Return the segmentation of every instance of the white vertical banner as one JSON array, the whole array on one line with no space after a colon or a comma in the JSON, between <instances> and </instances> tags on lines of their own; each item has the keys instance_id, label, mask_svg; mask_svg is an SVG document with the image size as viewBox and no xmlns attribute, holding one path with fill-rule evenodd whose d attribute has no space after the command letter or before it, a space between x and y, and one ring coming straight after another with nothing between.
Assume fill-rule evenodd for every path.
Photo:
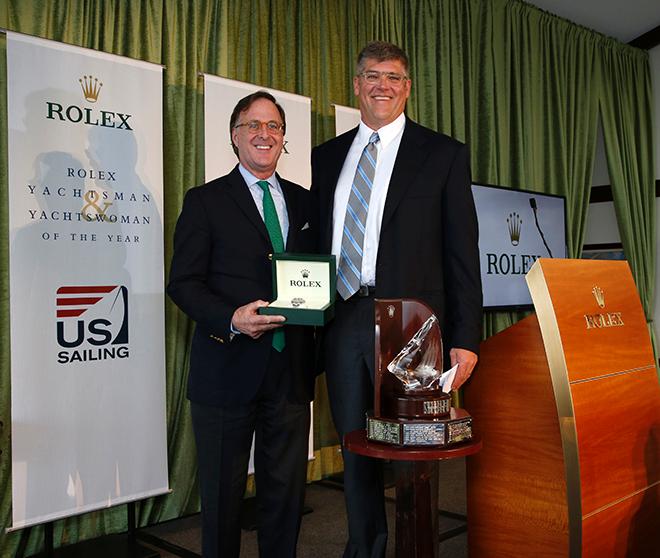
<instances>
[{"instance_id":1,"label":"white vertical banner","mask_svg":"<svg viewBox=\"0 0 660 558\"><path fill-rule=\"evenodd\" d=\"M360 122L360 111L357 109L340 105L334 104L335 114L335 120L336 136L338 136L345 132L358 126Z\"/></svg>"},{"instance_id":2,"label":"white vertical banner","mask_svg":"<svg viewBox=\"0 0 660 558\"><path fill-rule=\"evenodd\" d=\"M162 67L155 65L14 33L7 33L11 358L13 528L18 528L168 492L165 401L162 128Z\"/></svg>"},{"instance_id":3,"label":"white vertical banner","mask_svg":"<svg viewBox=\"0 0 660 558\"><path fill-rule=\"evenodd\" d=\"M311 98L303 96L215 76L204 74L205 92L205 176L207 182L219 176L227 174L238 162L231 146L229 124L232 110L240 99L259 90L264 90L272 94L284 110L286 117L286 132L284 140L284 150L278 162L277 172L284 178L308 188L311 184Z\"/></svg>"},{"instance_id":4,"label":"white vertical banner","mask_svg":"<svg viewBox=\"0 0 660 558\"><path fill-rule=\"evenodd\" d=\"M282 91L211 75L204 74L205 101L205 177L207 182L230 172L239 161L232 150L229 125L232 111L240 99L259 90L264 90L271 94L282 107L286 117L286 132L284 140L284 150L278 162L277 171L282 177L309 189L311 182L311 98ZM309 459L314 457L312 419L310 426L308 451ZM254 473L253 452L250 457L249 472Z\"/></svg>"}]
</instances>

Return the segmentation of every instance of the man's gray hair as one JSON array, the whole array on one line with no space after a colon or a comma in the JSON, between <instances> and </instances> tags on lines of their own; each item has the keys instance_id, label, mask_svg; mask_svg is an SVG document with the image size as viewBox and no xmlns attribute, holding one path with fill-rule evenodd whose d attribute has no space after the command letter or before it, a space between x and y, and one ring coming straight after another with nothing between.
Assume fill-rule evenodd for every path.
<instances>
[{"instance_id":1,"label":"man's gray hair","mask_svg":"<svg viewBox=\"0 0 660 558\"><path fill-rule=\"evenodd\" d=\"M365 71L365 62L368 58L380 62L392 60L397 60L401 62L405 70L406 77L408 77L408 58L405 52L399 46L383 41L374 41L367 44L358 55L356 70L356 76Z\"/></svg>"}]
</instances>

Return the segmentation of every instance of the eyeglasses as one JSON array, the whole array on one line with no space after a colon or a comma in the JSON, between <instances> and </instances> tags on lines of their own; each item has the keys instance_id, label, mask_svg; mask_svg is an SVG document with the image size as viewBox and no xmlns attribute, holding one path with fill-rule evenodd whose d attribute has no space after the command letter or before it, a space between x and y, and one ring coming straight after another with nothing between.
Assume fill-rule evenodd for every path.
<instances>
[{"instance_id":1,"label":"eyeglasses","mask_svg":"<svg viewBox=\"0 0 660 558\"><path fill-rule=\"evenodd\" d=\"M368 84L373 85L380 83L381 77L385 77L388 84L395 86L401 85L405 80L409 79L407 76L393 72L385 72L375 71L366 71L359 74Z\"/></svg>"},{"instance_id":2,"label":"eyeglasses","mask_svg":"<svg viewBox=\"0 0 660 558\"><path fill-rule=\"evenodd\" d=\"M263 122L258 120L252 120L236 125L233 128L237 128L245 126L250 133L258 133L264 125L268 133L274 134L278 134L283 133L284 129L284 125L274 121Z\"/></svg>"}]
</instances>

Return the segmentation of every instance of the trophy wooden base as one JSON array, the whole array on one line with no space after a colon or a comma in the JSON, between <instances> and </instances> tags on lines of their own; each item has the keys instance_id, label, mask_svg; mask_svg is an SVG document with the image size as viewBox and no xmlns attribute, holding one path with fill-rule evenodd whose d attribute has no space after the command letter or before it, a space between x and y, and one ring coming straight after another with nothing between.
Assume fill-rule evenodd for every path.
<instances>
[{"instance_id":1,"label":"trophy wooden base","mask_svg":"<svg viewBox=\"0 0 660 558\"><path fill-rule=\"evenodd\" d=\"M367 439L371 441L406 447L445 447L472 439L472 418L468 412L462 409L452 407L449 413L442 417L426 419L415 419L376 417L370 414L367 415Z\"/></svg>"},{"instance_id":2,"label":"trophy wooden base","mask_svg":"<svg viewBox=\"0 0 660 558\"><path fill-rule=\"evenodd\" d=\"M435 390L409 394L388 393L384 396L382 402L382 414L387 417L396 417L406 419L423 419L425 420L445 417L450 414L451 404L451 396L442 392L441 390Z\"/></svg>"}]
</instances>

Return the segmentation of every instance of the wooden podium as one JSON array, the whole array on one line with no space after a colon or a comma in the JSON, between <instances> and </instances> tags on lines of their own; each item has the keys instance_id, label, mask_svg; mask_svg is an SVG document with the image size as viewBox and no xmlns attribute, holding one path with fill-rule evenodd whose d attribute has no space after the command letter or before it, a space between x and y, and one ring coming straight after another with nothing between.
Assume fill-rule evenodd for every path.
<instances>
[{"instance_id":1,"label":"wooden podium","mask_svg":"<svg viewBox=\"0 0 660 558\"><path fill-rule=\"evenodd\" d=\"M646 322L627 262L583 260L540 259L526 275L536 313L482 343L479 368L465 389L465 405L474 419L474 429L483 439L483 450L467 462L468 542L470 558L527 557L643 558L660 556L660 387Z\"/></svg>"}]
</instances>

